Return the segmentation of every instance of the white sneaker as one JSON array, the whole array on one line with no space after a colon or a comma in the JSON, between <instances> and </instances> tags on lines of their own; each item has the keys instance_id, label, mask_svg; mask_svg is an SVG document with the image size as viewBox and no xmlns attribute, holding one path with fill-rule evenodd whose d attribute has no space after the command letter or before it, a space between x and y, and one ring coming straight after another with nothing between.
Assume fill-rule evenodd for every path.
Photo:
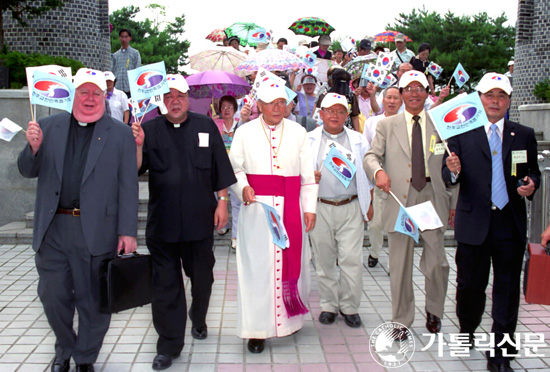
<instances>
[{"instance_id":1,"label":"white sneaker","mask_svg":"<svg viewBox=\"0 0 550 372\"><path fill-rule=\"evenodd\" d=\"M237 238L232 238L231 244L231 248L234 250L236 249L237 245Z\"/></svg>"}]
</instances>

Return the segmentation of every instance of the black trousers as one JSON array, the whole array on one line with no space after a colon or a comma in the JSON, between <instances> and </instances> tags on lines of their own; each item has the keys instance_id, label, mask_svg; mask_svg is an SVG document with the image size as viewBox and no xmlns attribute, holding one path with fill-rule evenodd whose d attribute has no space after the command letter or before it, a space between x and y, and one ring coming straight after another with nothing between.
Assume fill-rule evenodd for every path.
<instances>
[{"instance_id":1,"label":"black trousers","mask_svg":"<svg viewBox=\"0 0 550 372\"><path fill-rule=\"evenodd\" d=\"M474 333L481 322L482 316L485 309L486 296L485 292L489 278L491 263L493 268L492 316L493 322L491 332L495 334L495 357L488 355L488 359L493 360L500 363L514 358L503 356L503 349L507 349L509 355L518 353L513 346L507 343L500 347L496 347L507 333L513 341L518 318L518 314L520 299L520 278L525 248L525 240L519 236L510 207L506 206L502 211L492 211L489 234L482 245L471 245L458 242L456 255L457 273L457 314L460 325L460 331L464 333Z\"/></svg>"},{"instance_id":2,"label":"black trousers","mask_svg":"<svg viewBox=\"0 0 550 372\"><path fill-rule=\"evenodd\" d=\"M53 220L47 231L43 242L35 257L36 266L39 275L38 294L42 302L47 319L56 336L55 353L57 358L68 359L72 356L77 364L94 363L100 351L104 337L108 330L111 318L109 314L100 313L100 296L99 273L101 261L116 256L116 246L111 254L96 256L91 256L85 243L79 217L58 214L54 216ZM76 306L79 316L78 335L73 330L73 321Z\"/></svg>"},{"instance_id":3,"label":"black trousers","mask_svg":"<svg viewBox=\"0 0 550 372\"><path fill-rule=\"evenodd\" d=\"M186 276L190 278L191 284L192 303L189 314L194 326L199 327L206 325L206 317L214 279L213 272L215 261L213 250L213 236L203 240L172 243L162 242L151 239L146 240L147 246L152 256L153 268L153 284L154 290L152 302L152 313L154 326L159 336L157 344L157 354L178 355L183 348L187 316L186 298L183 283L182 266Z\"/></svg>"}]
</instances>

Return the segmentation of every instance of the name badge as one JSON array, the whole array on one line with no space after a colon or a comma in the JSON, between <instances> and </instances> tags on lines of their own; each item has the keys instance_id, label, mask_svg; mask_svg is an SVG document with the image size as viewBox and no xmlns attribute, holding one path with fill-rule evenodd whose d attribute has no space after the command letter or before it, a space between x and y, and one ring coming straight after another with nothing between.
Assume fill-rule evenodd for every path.
<instances>
[{"instance_id":1,"label":"name badge","mask_svg":"<svg viewBox=\"0 0 550 372\"><path fill-rule=\"evenodd\" d=\"M441 155L445 153L445 148L443 144L444 143L436 143L434 149L434 155Z\"/></svg>"},{"instance_id":2,"label":"name badge","mask_svg":"<svg viewBox=\"0 0 550 372\"><path fill-rule=\"evenodd\" d=\"M199 143L199 147L209 147L209 133L198 133Z\"/></svg>"},{"instance_id":3,"label":"name badge","mask_svg":"<svg viewBox=\"0 0 550 372\"><path fill-rule=\"evenodd\" d=\"M512 163L518 164L527 163L528 159L527 158L527 150L519 150L515 151L512 151Z\"/></svg>"}]
</instances>

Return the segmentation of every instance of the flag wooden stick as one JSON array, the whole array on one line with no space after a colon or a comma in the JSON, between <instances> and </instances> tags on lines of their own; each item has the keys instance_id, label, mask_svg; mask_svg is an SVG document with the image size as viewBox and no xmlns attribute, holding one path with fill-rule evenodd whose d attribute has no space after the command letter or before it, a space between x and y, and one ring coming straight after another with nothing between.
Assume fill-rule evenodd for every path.
<instances>
[{"instance_id":1,"label":"flag wooden stick","mask_svg":"<svg viewBox=\"0 0 550 372\"><path fill-rule=\"evenodd\" d=\"M29 97L29 102L31 117L31 121L35 121L34 117L34 113L30 98Z\"/></svg>"},{"instance_id":2,"label":"flag wooden stick","mask_svg":"<svg viewBox=\"0 0 550 372\"><path fill-rule=\"evenodd\" d=\"M389 191L390 194L401 207L405 208L403 204L401 202L390 189L390 193Z\"/></svg>"},{"instance_id":3,"label":"flag wooden stick","mask_svg":"<svg viewBox=\"0 0 550 372\"><path fill-rule=\"evenodd\" d=\"M140 126L141 125L145 115L147 112L147 110L151 101L151 98L150 98L147 105L143 115L141 118L141 120L139 122Z\"/></svg>"},{"instance_id":4,"label":"flag wooden stick","mask_svg":"<svg viewBox=\"0 0 550 372\"><path fill-rule=\"evenodd\" d=\"M451 76L451 80L450 78L448 85L447 83L447 86L450 86L451 83L453 78L455 77L453 76Z\"/></svg>"}]
</instances>

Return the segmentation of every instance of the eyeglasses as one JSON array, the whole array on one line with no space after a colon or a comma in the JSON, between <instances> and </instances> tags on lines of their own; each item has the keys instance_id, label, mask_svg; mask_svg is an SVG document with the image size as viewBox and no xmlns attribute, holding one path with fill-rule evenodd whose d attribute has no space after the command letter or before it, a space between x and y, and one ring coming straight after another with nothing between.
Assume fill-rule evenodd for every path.
<instances>
[{"instance_id":1,"label":"eyeglasses","mask_svg":"<svg viewBox=\"0 0 550 372\"><path fill-rule=\"evenodd\" d=\"M348 114L347 111L341 110L334 110L323 108L322 110L327 113L331 115L344 116Z\"/></svg>"},{"instance_id":2,"label":"eyeglasses","mask_svg":"<svg viewBox=\"0 0 550 372\"><path fill-rule=\"evenodd\" d=\"M403 91L410 93L414 92L421 93L426 91L425 87L419 86L416 87L408 86L404 88L403 87Z\"/></svg>"},{"instance_id":3,"label":"eyeglasses","mask_svg":"<svg viewBox=\"0 0 550 372\"><path fill-rule=\"evenodd\" d=\"M235 108L232 106L222 106L221 108L222 112L224 110L229 110Z\"/></svg>"},{"instance_id":4,"label":"eyeglasses","mask_svg":"<svg viewBox=\"0 0 550 372\"><path fill-rule=\"evenodd\" d=\"M263 102L265 103L263 104L269 108L280 107L286 107L287 105L287 104L286 100L276 100L278 101L274 101L267 103Z\"/></svg>"}]
</instances>

